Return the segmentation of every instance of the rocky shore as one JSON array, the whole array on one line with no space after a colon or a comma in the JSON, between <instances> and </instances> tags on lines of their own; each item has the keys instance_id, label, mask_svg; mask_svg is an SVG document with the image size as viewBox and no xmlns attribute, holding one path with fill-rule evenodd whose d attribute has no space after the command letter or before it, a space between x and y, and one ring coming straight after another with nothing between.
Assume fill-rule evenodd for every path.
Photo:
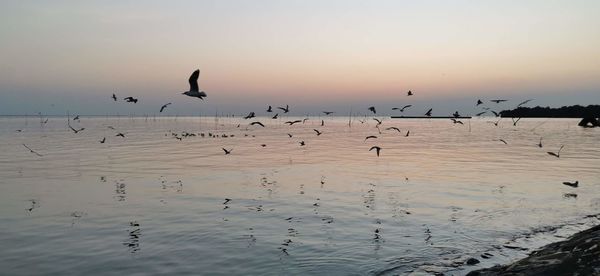
<instances>
[{"instance_id":1,"label":"rocky shore","mask_svg":"<svg viewBox=\"0 0 600 276\"><path fill-rule=\"evenodd\" d=\"M565 241L558 242L547 245L533 252L527 257L508 265L496 266L489 268L473 271L467 274L468 276L507 275L600 275L600 225L575 234Z\"/></svg>"}]
</instances>

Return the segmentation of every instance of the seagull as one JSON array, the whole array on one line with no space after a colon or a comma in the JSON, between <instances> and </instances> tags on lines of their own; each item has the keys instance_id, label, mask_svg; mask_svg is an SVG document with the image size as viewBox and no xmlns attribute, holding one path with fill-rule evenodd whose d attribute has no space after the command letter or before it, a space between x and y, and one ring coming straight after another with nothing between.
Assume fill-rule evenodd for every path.
<instances>
[{"instance_id":1,"label":"seagull","mask_svg":"<svg viewBox=\"0 0 600 276\"><path fill-rule=\"evenodd\" d=\"M200 72L200 70L198 69L192 73L188 80L190 85L190 87L189 91L183 92L182 94L192 97L196 97L202 100L203 100L203 97L207 97L207 94L203 91L199 91L198 80Z\"/></svg>"},{"instance_id":2,"label":"seagull","mask_svg":"<svg viewBox=\"0 0 600 276\"><path fill-rule=\"evenodd\" d=\"M221 149L225 152L225 155L229 155L233 149L228 150L224 148Z\"/></svg>"},{"instance_id":3,"label":"seagull","mask_svg":"<svg viewBox=\"0 0 600 276\"><path fill-rule=\"evenodd\" d=\"M481 99L478 99L476 105L477 106L482 105L480 104L484 104L483 103Z\"/></svg>"},{"instance_id":4,"label":"seagull","mask_svg":"<svg viewBox=\"0 0 600 276\"><path fill-rule=\"evenodd\" d=\"M453 118L450 120L452 120L454 124L459 124L463 125L463 122L459 120L457 120Z\"/></svg>"},{"instance_id":5,"label":"seagull","mask_svg":"<svg viewBox=\"0 0 600 276\"><path fill-rule=\"evenodd\" d=\"M117 98L115 94L113 92L112 97L112 98L116 103L117 99Z\"/></svg>"},{"instance_id":6,"label":"seagull","mask_svg":"<svg viewBox=\"0 0 600 276\"><path fill-rule=\"evenodd\" d=\"M410 130L408 130L405 136L406 137L408 137L410 133Z\"/></svg>"},{"instance_id":7,"label":"seagull","mask_svg":"<svg viewBox=\"0 0 600 276\"><path fill-rule=\"evenodd\" d=\"M392 108L392 110L400 110L398 111L402 112L407 108L411 107L413 105L405 105L404 107L400 108L394 107L396 108Z\"/></svg>"},{"instance_id":8,"label":"seagull","mask_svg":"<svg viewBox=\"0 0 600 276\"><path fill-rule=\"evenodd\" d=\"M574 181L576 182L563 182L564 185L570 186L576 188L578 187L578 181Z\"/></svg>"},{"instance_id":9,"label":"seagull","mask_svg":"<svg viewBox=\"0 0 600 276\"><path fill-rule=\"evenodd\" d=\"M480 116L486 113L488 111L482 111L484 112L477 113L476 116Z\"/></svg>"},{"instance_id":10,"label":"seagull","mask_svg":"<svg viewBox=\"0 0 600 276\"><path fill-rule=\"evenodd\" d=\"M490 111L497 117L501 116L500 115L498 112L491 110Z\"/></svg>"},{"instance_id":11,"label":"seagull","mask_svg":"<svg viewBox=\"0 0 600 276\"><path fill-rule=\"evenodd\" d=\"M301 141L299 142L300 146L305 146L305 142L303 141Z\"/></svg>"},{"instance_id":12,"label":"seagull","mask_svg":"<svg viewBox=\"0 0 600 276\"><path fill-rule=\"evenodd\" d=\"M292 134L288 133L287 136L288 134L289 138L292 138L294 136Z\"/></svg>"},{"instance_id":13,"label":"seagull","mask_svg":"<svg viewBox=\"0 0 600 276\"><path fill-rule=\"evenodd\" d=\"M40 157L44 155L40 154L37 152L28 147L27 145L23 144L22 145L26 148L30 151L30 152L35 154Z\"/></svg>"},{"instance_id":14,"label":"seagull","mask_svg":"<svg viewBox=\"0 0 600 276\"><path fill-rule=\"evenodd\" d=\"M377 126L378 126L382 124L382 121L376 118L373 118L373 121L374 119L377 123L376 127Z\"/></svg>"},{"instance_id":15,"label":"seagull","mask_svg":"<svg viewBox=\"0 0 600 276\"><path fill-rule=\"evenodd\" d=\"M125 135L123 133L119 133L114 136L119 136L125 138Z\"/></svg>"},{"instance_id":16,"label":"seagull","mask_svg":"<svg viewBox=\"0 0 600 276\"><path fill-rule=\"evenodd\" d=\"M504 143L504 144L508 144L505 140L501 139L498 140Z\"/></svg>"},{"instance_id":17,"label":"seagull","mask_svg":"<svg viewBox=\"0 0 600 276\"><path fill-rule=\"evenodd\" d=\"M279 109L283 111L285 112L283 113L288 113L289 111L289 105L285 105L287 106L285 108L281 107L276 107Z\"/></svg>"},{"instance_id":18,"label":"seagull","mask_svg":"<svg viewBox=\"0 0 600 276\"><path fill-rule=\"evenodd\" d=\"M101 144L105 143L106 137L103 138L103 139L99 141Z\"/></svg>"},{"instance_id":19,"label":"seagull","mask_svg":"<svg viewBox=\"0 0 600 276\"><path fill-rule=\"evenodd\" d=\"M306 119L305 117L302 121L303 125L307 120L309 120L308 116Z\"/></svg>"},{"instance_id":20,"label":"seagull","mask_svg":"<svg viewBox=\"0 0 600 276\"><path fill-rule=\"evenodd\" d=\"M163 111L167 106L173 104L171 103L166 103L168 104L164 104L160 109L160 113L164 112Z\"/></svg>"},{"instance_id":21,"label":"seagull","mask_svg":"<svg viewBox=\"0 0 600 276\"><path fill-rule=\"evenodd\" d=\"M511 118L513 122L513 126L516 126L518 122L521 118L520 116L517 120L514 120L514 118Z\"/></svg>"},{"instance_id":22,"label":"seagull","mask_svg":"<svg viewBox=\"0 0 600 276\"><path fill-rule=\"evenodd\" d=\"M431 117L432 108L430 108L425 114L425 116Z\"/></svg>"},{"instance_id":23,"label":"seagull","mask_svg":"<svg viewBox=\"0 0 600 276\"><path fill-rule=\"evenodd\" d=\"M364 141L366 142L366 140L373 138L374 138L374 139L379 137L372 135L369 136L367 136Z\"/></svg>"},{"instance_id":24,"label":"seagull","mask_svg":"<svg viewBox=\"0 0 600 276\"><path fill-rule=\"evenodd\" d=\"M557 153L551 152L546 152L550 155L554 156L558 158L560 158L560 151L563 149L564 145L561 145L561 146L558 151Z\"/></svg>"},{"instance_id":25,"label":"seagull","mask_svg":"<svg viewBox=\"0 0 600 276\"><path fill-rule=\"evenodd\" d=\"M502 102L506 102L508 100L502 99L497 99L493 100L490 100L490 102L494 102L498 104L498 103Z\"/></svg>"},{"instance_id":26,"label":"seagull","mask_svg":"<svg viewBox=\"0 0 600 276\"><path fill-rule=\"evenodd\" d=\"M254 112L250 112L247 116L244 117L244 119L249 119L255 117L255 113Z\"/></svg>"},{"instance_id":27,"label":"seagull","mask_svg":"<svg viewBox=\"0 0 600 276\"><path fill-rule=\"evenodd\" d=\"M137 103L138 99L136 99L132 97L127 97L123 99L127 102L133 102L134 104Z\"/></svg>"},{"instance_id":28,"label":"seagull","mask_svg":"<svg viewBox=\"0 0 600 276\"><path fill-rule=\"evenodd\" d=\"M413 94L413 93L410 89L407 93L407 96L412 96Z\"/></svg>"},{"instance_id":29,"label":"seagull","mask_svg":"<svg viewBox=\"0 0 600 276\"><path fill-rule=\"evenodd\" d=\"M312 129L316 132L317 136L319 136L323 133L319 131L320 130L314 129Z\"/></svg>"},{"instance_id":30,"label":"seagull","mask_svg":"<svg viewBox=\"0 0 600 276\"><path fill-rule=\"evenodd\" d=\"M376 114L376 110L374 106L372 106L367 109L369 110L375 114Z\"/></svg>"},{"instance_id":31,"label":"seagull","mask_svg":"<svg viewBox=\"0 0 600 276\"><path fill-rule=\"evenodd\" d=\"M538 142L538 147L541 148L543 147L542 142L542 138L544 137L540 137L539 144Z\"/></svg>"},{"instance_id":32,"label":"seagull","mask_svg":"<svg viewBox=\"0 0 600 276\"><path fill-rule=\"evenodd\" d=\"M263 127L265 127L264 124L260 123L262 122L256 121L249 124L252 125L259 125Z\"/></svg>"},{"instance_id":33,"label":"seagull","mask_svg":"<svg viewBox=\"0 0 600 276\"><path fill-rule=\"evenodd\" d=\"M370 148L369 151L373 151L371 150L375 149L378 157L379 157L381 148L378 146L374 146Z\"/></svg>"},{"instance_id":34,"label":"seagull","mask_svg":"<svg viewBox=\"0 0 600 276\"><path fill-rule=\"evenodd\" d=\"M336 112L327 111L323 111L324 114L326 115L330 115Z\"/></svg>"},{"instance_id":35,"label":"seagull","mask_svg":"<svg viewBox=\"0 0 600 276\"><path fill-rule=\"evenodd\" d=\"M77 133L84 130L86 129L84 128L77 129L79 130L73 128L72 126L68 125L71 130L75 132L73 133Z\"/></svg>"},{"instance_id":36,"label":"seagull","mask_svg":"<svg viewBox=\"0 0 600 276\"><path fill-rule=\"evenodd\" d=\"M269 105L267 110L265 111L269 112L272 112L272 107L273 106Z\"/></svg>"},{"instance_id":37,"label":"seagull","mask_svg":"<svg viewBox=\"0 0 600 276\"><path fill-rule=\"evenodd\" d=\"M78 121L79 119L79 115L76 115L73 119L74 121Z\"/></svg>"},{"instance_id":38,"label":"seagull","mask_svg":"<svg viewBox=\"0 0 600 276\"><path fill-rule=\"evenodd\" d=\"M402 131L398 128L396 127L389 127L385 129L388 130L397 130L395 131L400 132Z\"/></svg>"},{"instance_id":39,"label":"seagull","mask_svg":"<svg viewBox=\"0 0 600 276\"><path fill-rule=\"evenodd\" d=\"M296 123L299 123L303 121L301 120L297 120L293 121L289 121L285 122L285 124L289 124L290 126Z\"/></svg>"},{"instance_id":40,"label":"seagull","mask_svg":"<svg viewBox=\"0 0 600 276\"><path fill-rule=\"evenodd\" d=\"M517 105L517 108L525 104L526 104L531 101L535 99L529 99L527 100L526 100L522 102Z\"/></svg>"},{"instance_id":41,"label":"seagull","mask_svg":"<svg viewBox=\"0 0 600 276\"><path fill-rule=\"evenodd\" d=\"M278 113L277 113L271 118L273 119L277 119L278 117Z\"/></svg>"}]
</instances>

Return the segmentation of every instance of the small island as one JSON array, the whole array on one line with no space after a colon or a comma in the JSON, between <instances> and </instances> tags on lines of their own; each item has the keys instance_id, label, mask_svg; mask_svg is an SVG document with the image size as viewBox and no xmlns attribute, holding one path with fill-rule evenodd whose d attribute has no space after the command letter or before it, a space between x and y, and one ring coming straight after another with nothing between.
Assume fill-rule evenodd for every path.
<instances>
[{"instance_id":1,"label":"small island","mask_svg":"<svg viewBox=\"0 0 600 276\"><path fill-rule=\"evenodd\" d=\"M500 117L511 117L534 118L582 118L578 125L582 127L600 127L600 120L598 119L600 116L600 105L591 105L585 106L576 105L572 106L564 106L559 108L541 107L539 106L531 108L527 107L521 107L511 110L505 110L500 112Z\"/></svg>"}]
</instances>

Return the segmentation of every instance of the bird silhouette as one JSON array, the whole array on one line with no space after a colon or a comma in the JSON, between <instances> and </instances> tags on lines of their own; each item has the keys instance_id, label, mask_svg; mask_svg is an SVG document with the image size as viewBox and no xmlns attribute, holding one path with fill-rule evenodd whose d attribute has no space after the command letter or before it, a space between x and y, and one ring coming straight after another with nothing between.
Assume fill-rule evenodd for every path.
<instances>
[{"instance_id":1,"label":"bird silhouette","mask_svg":"<svg viewBox=\"0 0 600 276\"><path fill-rule=\"evenodd\" d=\"M513 126L516 126L519 121L521 118L520 116L516 121L513 116L511 119L513 122Z\"/></svg>"},{"instance_id":2,"label":"bird silhouette","mask_svg":"<svg viewBox=\"0 0 600 276\"><path fill-rule=\"evenodd\" d=\"M228 150L224 148L221 149L224 151L225 155L229 155L232 151L233 149Z\"/></svg>"},{"instance_id":3,"label":"bird silhouette","mask_svg":"<svg viewBox=\"0 0 600 276\"><path fill-rule=\"evenodd\" d=\"M494 117L498 117L501 115L497 112L492 110L489 110L496 116Z\"/></svg>"},{"instance_id":4,"label":"bird silhouette","mask_svg":"<svg viewBox=\"0 0 600 276\"><path fill-rule=\"evenodd\" d=\"M287 136L288 134L289 138L292 138L294 136L292 134L288 133Z\"/></svg>"},{"instance_id":5,"label":"bird silhouette","mask_svg":"<svg viewBox=\"0 0 600 276\"><path fill-rule=\"evenodd\" d=\"M508 144L505 140L501 139L498 140L504 143L504 144Z\"/></svg>"},{"instance_id":6,"label":"bird silhouette","mask_svg":"<svg viewBox=\"0 0 600 276\"><path fill-rule=\"evenodd\" d=\"M330 115L336 112L326 111L321 111L326 115Z\"/></svg>"},{"instance_id":7,"label":"bird silhouette","mask_svg":"<svg viewBox=\"0 0 600 276\"><path fill-rule=\"evenodd\" d=\"M303 141L301 141L299 142L300 146L305 146L305 142Z\"/></svg>"},{"instance_id":8,"label":"bird silhouette","mask_svg":"<svg viewBox=\"0 0 600 276\"><path fill-rule=\"evenodd\" d=\"M477 113L476 116L480 116L488 112L486 111L482 111L484 112Z\"/></svg>"},{"instance_id":9,"label":"bird silhouette","mask_svg":"<svg viewBox=\"0 0 600 276\"><path fill-rule=\"evenodd\" d=\"M453 113L453 117L458 118L460 117L460 115L458 111L455 111L455 113Z\"/></svg>"},{"instance_id":10,"label":"bird silhouette","mask_svg":"<svg viewBox=\"0 0 600 276\"><path fill-rule=\"evenodd\" d=\"M35 154L40 157L44 156L43 155L31 149L31 148L24 144L22 144L24 147L28 149L31 153Z\"/></svg>"},{"instance_id":11,"label":"bird silhouette","mask_svg":"<svg viewBox=\"0 0 600 276\"><path fill-rule=\"evenodd\" d=\"M265 111L269 112L272 112L272 107L273 106L269 105L267 110Z\"/></svg>"},{"instance_id":12,"label":"bird silhouette","mask_svg":"<svg viewBox=\"0 0 600 276\"><path fill-rule=\"evenodd\" d=\"M289 124L290 126L296 123L299 123L303 121L301 120L297 120L293 121L289 121L285 122L285 124Z\"/></svg>"},{"instance_id":13,"label":"bird silhouette","mask_svg":"<svg viewBox=\"0 0 600 276\"><path fill-rule=\"evenodd\" d=\"M392 108L392 110L397 110L401 112L404 112L405 109L410 107L413 105L405 105L405 106L401 108L397 108L397 107Z\"/></svg>"},{"instance_id":14,"label":"bird silhouette","mask_svg":"<svg viewBox=\"0 0 600 276\"><path fill-rule=\"evenodd\" d=\"M375 126L378 126L382 124L382 120L375 118L371 118L377 122L377 125Z\"/></svg>"},{"instance_id":15,"label":"bird silhouette","mask_svg":"<svg viewBox=\"0 0 600 276\"><path fill-rule=\"evenodd\" d=\"M283 111L285 112L283 113L288 113L289 111L289 105L285 105L287 106L285 108L281 107L276 107L279 109Z\"/></svg>"},{"instance_id":16,"label":"bird silhouette","mask_svg":"<svg viewBox=\"0 0 600 276\"><path fill-rule=\"evenodd\" d=\"M578 187L578 181L574 181L576 182L563 182L564 185L570 186L576 188Z\"/></svg>"},{"instance_id":17,"label":"bird silhouette","mask_svg":"<svg viewBox=\"0 0 600 276\"><path fill-rule=\"evenodd\" d=\"M324 120L321 120L321 126L324 126Z\"/></svg>"},{"instance_id":18,"label":"bird silhouette","mask_svg":"<svg viewBox=\"0 0 600 276\"><path fill-rule=\"evenodd\" d=\"M169 103L163 105L160 109L160 113L162 113L167 106L173 104L169 102Z\"/></svg>"},{"instance_id":19,"label":"bird silhouette","mask_svg":"<svg viewBox=\"0 0 600 276\"><path fill-rule=\"evenodd\" d=\"M99 142L103 144L104 142L105 144L106 138L105 136L103 139L99 141Z\"/></svg>"},{"instance_id":20,"label":"bird silhouette","mask_svg":"<svg viewBox=\"0 0 600 276\"><path fill-rule=\"evenodd\" d=\"M76 115L73 119L73 121L79 121L80 117L79 119L79 115Z\"/></svg>"},{"instance_id":21,"label":"bird silhouette","mask_svg":"<svg viewBox=\"0 0 600 276\"><path fill-rule=\"evenodd\" d=\"M520 107L525 104L530 103L528 102L535 100L533 99L529 99L527 100L526 100L522 102L517 105L517 108Z\"/></svg>"},{"instance_id":22,"label":"bird silhouette","mask_svg":"<svg viewBox=\"0 0 600 276\"><path fill-rule=\"evenodd\" d=\"M274 119L278 119L278 113L277 113L271 118Z\"/></svg>"},{"instance_id":23,"label":"bird silhouette","mask_svg":"<svg viewBox=\"0 0 600 276\"><path fill-rule=\"evenodd\" d=\"M256 121L249 124L252 125L260 125L261 127L265 127L264 124L260 123L262 122Z\"/></svg>"},{"instance_id":24,"label":"bird silhouette","mask_svg":"<svg viewBox=\"0 0 600 276\"><path fill-rule=\"evenodd\" d=\"M483 103L481 99L478 99L476 105L477 106L482 105L480 104L484 104Z\"/></svg>"},{"instance_id":25,"label":"bird silhouette","mask_svg":"<svg viewBox=\"0 0 600 276\"><path fill-rule=\"evenodd\" d=\"M372 135L368 136L367 136L364 141L366 142L366 140L371 139L375 139L379 137Z\"/></svg>"},{"instance_id":26,"label":"bird silhouette","mask_svg":"<svg viewBox=\"0 0 600 276\"><path fill-rule=\"evenodd\" d=\"M541 136L538 144L538 147L541 148L543 147L542 140L543 136L542 138Z\"/></svg>"},{"instance_id":27,"label":"bird silhouette","mask_svg":"<svg viewBox=\"0 0 600 276\"><path fill-rule=\"evenodd\" d=\"M302 121L303 125L308 119L309 121L309 118L304 118Z\"/></svg>"},{"instance_id":28,"label":"bird silhouette","mask_svg":"<svg viewBox=\"0 0 600 276\"><path fill-rule=\"evenodd\" d=\"M389 127L385 129L388 130L397 130L395 131L400 132L402 131L398 128L396 127Z\"/></svg>"},{"instance_id":29,"label":"bird silhouette","mask_svg":"<svg viewBox=\"0 0 600 276\"><path fill-rule=\"evenodd\" d=\"M125 138L125 135L123 133L119 133L114 136L119 136Z\"/></svg>"},{"instance_id":30,"label":"bird silhouette","mask_svg":"<svg viewBox=\"0 0 600 276\"><path fill-rule=\"evenodd\" d=\"M84 130L86 129L84 128L76 129L74 128L70 125L68 125L71 130L75 133L78 133Z\"/></svg>"},{"instance_id":31,"label":"bird silhouette","mask_svg":"<svg viewBox=\"0 0 600 276\"><path fill-rule=\"evenodd\" d=\"M117 99L117 98L115 94L113 92L112 97L112 98L116 103Z\"/></svg>"},{"instance_id":32,"label":"bird silhouette","mask_svg":"<svg viewBox=\"0 0 600 276\"><path fill-rule=\"evenodd\" d=\"M560 158L560 153L564 146L565 145L561 145L561 146L558 151L559 152L553 153L555 152L546 152L550 155L554 156L558 158Z\"/></svg>"},{"instance_id":33,"label":"bird silhouette","mask_svg":"<svg viewBox=\"0 0 600 276\"><path fill-rule=\"evenodd\" d=\"M494 100L490 100L490 102L493 102L497 104L501 102L505 102L508 100L502 99L496 99Z\"/></svg>"},{"instance_id":34,"label":"bird silhouette","mask_svg":"<svg viewBox=\"0 0 600 276\"><path fill-rule=\"evenodd\" d=\"M317 136L319 136L323 133L319 131L320 130L314 129L313 129L316 133Z\"/></svg>"},{"instance_id":35,"label":"bird silhouette","mask_svg":"<svg viewBox=\"0 0 600 276\"><path fill-rule=\"evenodd\" d=\"M407 96L412 96L413 94L413 93L410 89L407 93Z\"/></svg>"},{"instance_id":36,"label":"bird silhouette","mask_svg":"<svg viewBox=\"0 0 600 276\"><path fill-rule=\"evenodd\" d=\"M247 116L244 117L244 119L248 119L253 118L255 117L255 113L254 112L250 112Z\"/></svg>"},{"instance_id":37,"label":"bird silhouette","mask_svg":"<svg viewBox=\"0 0 600 276\"><path fill-rule=\"evenodd\" d=\"M371 151L374 149L375 149L378 157L380 156L380 152L381 148L378 146L373 146L368 150Z\"/></svg>"},{"instance_id":38,"label":"bird silhouette","mask_svg":"<svg viewBox=\"0 0 600 276\"><path fill-rule=\"evenodd\" d=\"M454 125L455 124L459 124L463 125L463 122L459 120L457 120L453 118L451 118L451 119Z\"/></svg>"},{"instance_id":39,"label":"bird silhouette","mask_svg":"<svg viewBox=\"0 0 600 276\"><path fill-rule=\"evenodd\" d=\"M410 133L410 130L408 130L405 136L406 137L408 137Z\"/></svg>"},{"instance_id":40,"label":"bird silhouette","mask_svg":"<svg viewBox=\"0 0 600 276\"><path fill-rule=\"evenodd\" d=\"M369 110L375 114L376 114L376 110L374 106L372 106L367 109Z\"/></svg>"},{"instance_id":41,"label":"bird silhouette","mask_svg":"<svg viewBox=\"0 0 600 276\"><path fill-rule=\"evenodd\" d=\"M183 92L182 94L192 97L196 97L202 100L203 100L204 97L207 97L207 94L203 91L199 91L198 80L200 73L200 69L196 69L190 76L188 80L190 86L189 91Z\"/></svg>"},{"instance_id":42,"label":"bird silhouette","mask_svg":"<svg viewBox=\"0 0 600 276\"><path fill-rule=\"evenodd\" d=\"M425 114L425 116L431 117L432 109L431 107Z\"/></svg>"},{"instance_id":43,"label":"bird silhouette","mask_svg":"<svg viewBox=\"0 0 600 276\"><path fill-rule=\"evenodd\" d=\"M125 101L130 103L133 102L134 104L138 102L138 99L131 97L127 97L123 99L125 100Z\"/></svg>"}]
</instances>

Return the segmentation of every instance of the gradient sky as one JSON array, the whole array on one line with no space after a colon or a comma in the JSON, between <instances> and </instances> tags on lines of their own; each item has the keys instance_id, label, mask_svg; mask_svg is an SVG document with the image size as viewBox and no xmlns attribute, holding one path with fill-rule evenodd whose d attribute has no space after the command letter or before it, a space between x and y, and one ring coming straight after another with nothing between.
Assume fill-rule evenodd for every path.
<instances>
[{"instance_id":1,"label":"gradient sky","mask_svg":"<svg viewBox=\"0 0 600 276\"><path fill-rule=\"evenodd\" d=\"M513 99L504 107L511 108L523 99L534 98L532 105L550 106L600 104L600 1L555 1L549 0L531 1L410 1L288 0L235 1L231 0L196 1L21 1L3 0L0 5L0 114L62 114L66 112L88 114L153 114L163 103L174 102L166 114L212 114L216 111L242 113L262 110L267 105L290 105L295 114L312 113L327 109L347 114L350 105L356 111L374 105L387 112L393 105L414 104L415 108L410 114L420 114L428 107L434 107L434 115L445 115L456 110L470 114L477 99L506 98ZM195 68L201 69L200 88L209 94L205 102L179 94L188 89L187 78ZM111 102L110 96L115 91L119 97L132 96L140 98L138 105ZM414 98L404 96L409 89L415 92Z\"/></svg>"}]
</instances>

